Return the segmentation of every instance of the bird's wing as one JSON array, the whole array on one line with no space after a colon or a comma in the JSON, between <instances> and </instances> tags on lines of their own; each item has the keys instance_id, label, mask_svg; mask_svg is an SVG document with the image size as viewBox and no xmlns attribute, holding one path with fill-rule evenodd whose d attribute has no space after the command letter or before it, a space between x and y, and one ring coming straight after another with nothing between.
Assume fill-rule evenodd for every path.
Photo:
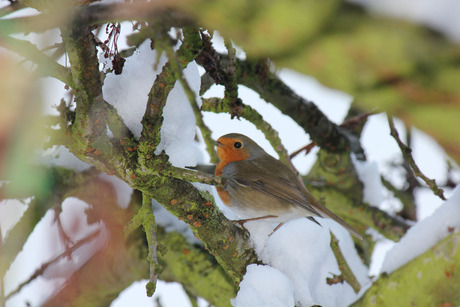
<instances>
[{"instance_id":1,"label":"bird's wing","mask_svg":"<svg viewBox=\"0 0 460 307\"><path fill-rule=\"evenodd\" d=\"M224 171L224 176L239 185L251 188L281 200L303 208L313 216L328 217L336 221L352 233L357 238L362 239L361 234L356 230L316 200L313 196L300 182L292 171L287 171L283 168L289 168L274 158L272 161L267 161L268 165L262 165L254 161L250 162L245 160L229 164L230 167Z\"/></svg>"},{"instance_id":2,"label":"bird's wing","mask_svg":"<svg viewBox=\"0 0 460 307\"><path fill-rule=\"evenodd\" d=\"M239 161L234 163L230 163L224 170L224 177L227 177L229 181L232 181L241 186L248 187L291 204L296 205L304 209L314 216L323 216L310 203L295 175L292 171L284 169L286 166L277 160L273 158L274 161L270 161L269 165L262 165L254 161Z\"/></svg>"}]
</instances>

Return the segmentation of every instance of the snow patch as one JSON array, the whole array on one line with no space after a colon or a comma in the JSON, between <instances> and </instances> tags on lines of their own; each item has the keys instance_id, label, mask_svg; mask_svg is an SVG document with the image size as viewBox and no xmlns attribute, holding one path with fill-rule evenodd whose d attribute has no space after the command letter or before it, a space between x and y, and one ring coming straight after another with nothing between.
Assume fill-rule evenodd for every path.
<instances>
[{"instance_id":1,"label":"snow patch","mask_svg":"<svg viewBox=\"0 0 460 307\"><path fill-rule=\"evenodd\" d=\"M438 242L446 237L450 234L449 227L460 228L460 216L459 212L460 204L460 188L457 187L453 195L438 209L430 216L419 222L410 228L404 236L387 254L383 263L382 271L390 273L396 270L418 256L422 254Z\"/></svg>"}]
</instances>

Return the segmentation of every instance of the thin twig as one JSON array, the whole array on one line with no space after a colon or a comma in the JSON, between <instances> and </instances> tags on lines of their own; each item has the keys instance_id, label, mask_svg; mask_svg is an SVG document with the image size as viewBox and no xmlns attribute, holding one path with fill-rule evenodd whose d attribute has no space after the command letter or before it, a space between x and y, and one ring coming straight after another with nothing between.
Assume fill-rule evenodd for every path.
<instances>
[{"instance_id":1,"label":"thin twig","mask_svg":"<svg viewBox=\"0 0 460 307\"><path fill-rule=\"evenodd\" d=\"M387 114L388 121L390 129L390 134L396 141L401 150L402 156L403 154L403 159L407 162L414 174L416 176L422 179L428 186L432 190L434 194L441 198L442 200L446 200L443 193L444 193L443 189L439 188L436 183L434 179L430 179L421 172L414 159L412 155L412 149L406 145L400 140L399 135L395 127L394 122L392 116Z\"/></svg>"},{"instance_id":2,"label":"thin twig","mask_svg":"<svg viewBox=\"0 0 460 307\"><path fill-rule=\"evenodd\" d=\"M355 126L359 125L364 121L370 116L377 114L377 112L375 111L369 111L371 112L366 112L350 118L346 119L339 127L346 128L350 130L352 130Z\"/></svg>"},{"instance_id":3,"label":"thin twig","mask_svg":"<svg viewBox=\"0 0 460 307\"><path fill-rule=\"evenodd\" d=\"M290 159L294 158L296 156L300 153L305 150L305 155L307 155L317 144L314 142L311 143L301 148L290 154Z\"/></svg>"},{"instance_id":4,"label":"thin twig","mask_svg":"<svg viewBox=\"0 0 460 307\"><path fill-rule=\"evenodd\" d=\"M376 112L372 111L370 112L363 113L348 119L343 122L339 127L348 129L349 130L353 130L356 126L360 124L370 116L376 114ZM313 142L311 142L311 143L305 146L290 154L290 158L292 159L300 153L305 150L305 155L307 155L316 145L317 147L317 143Z\"/></svg>"},{"instance_id":5,"label":"thin twig","mask_svg":"<svg viewBox=\"0 0 460 307\"><path fill-rule=\"evenodd\" d=\"M333 252L337 261L343 280L347 282L353 289L357 294L361 288L361 286L355 275L353 273L341 251L339 246L339 242L332 232L330 232L331 238L330 245Z\"/></svg>"}]
</instances>

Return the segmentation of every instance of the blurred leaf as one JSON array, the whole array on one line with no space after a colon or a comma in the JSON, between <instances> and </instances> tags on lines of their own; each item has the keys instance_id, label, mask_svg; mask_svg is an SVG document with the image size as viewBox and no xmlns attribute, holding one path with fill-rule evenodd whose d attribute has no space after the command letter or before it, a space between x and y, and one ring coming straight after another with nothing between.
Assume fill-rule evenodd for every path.
<instances>
[{"instance_id":1,"label":"blurred leaf","mask_svg":"<svg viewBox=\"0 0 460 307\"><path fill-rule=\"evenodd\" d=\"M340 1L330 0L317 1L313 0L288 0L284 1L270 0L245 1L241 0L226 1L195 1L187 2L189 10L207 27L212 30L218 30L225 37L231 38L237 45L241 46L250 57L269 57L292 52L301 44L309 40L318 33L321 28L333 18Z\"/></svg>"},{"instance_id":2,"label":"blurred leaf","mask_svg":"<svg viewBox=\"0 0 460 307\"><path fill-rule=\"evenodd\" d=\"M45 175L41 168L31 167L34 163L36 151L43 143L45 139L44 124L42 113L42 107L40 99L40 93L35 83L23 66L16 64L15 58L10 58L1 55L0 60L0 171L0 179L12 181L6 188L13 194L19 194L20 191L30 195L40 192L46 184Z\"/></svg>"}]
</instances>

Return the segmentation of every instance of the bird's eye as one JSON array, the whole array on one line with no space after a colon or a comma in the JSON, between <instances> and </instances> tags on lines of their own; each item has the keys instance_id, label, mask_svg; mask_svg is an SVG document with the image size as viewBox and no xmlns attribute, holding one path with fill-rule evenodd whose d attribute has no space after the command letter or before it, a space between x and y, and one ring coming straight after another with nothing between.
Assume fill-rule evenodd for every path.
<instances>
[{"instance_id":1,"label":"bird's eye","mask_svg":"<svg viewBox=\"0 0 460 307\"><path fill-rule=\"evenodd\" d=\"M242 147L242 143L240 142L235 142L234 145L234 147L238 149Z\"/></svg>"}]
</instances>

